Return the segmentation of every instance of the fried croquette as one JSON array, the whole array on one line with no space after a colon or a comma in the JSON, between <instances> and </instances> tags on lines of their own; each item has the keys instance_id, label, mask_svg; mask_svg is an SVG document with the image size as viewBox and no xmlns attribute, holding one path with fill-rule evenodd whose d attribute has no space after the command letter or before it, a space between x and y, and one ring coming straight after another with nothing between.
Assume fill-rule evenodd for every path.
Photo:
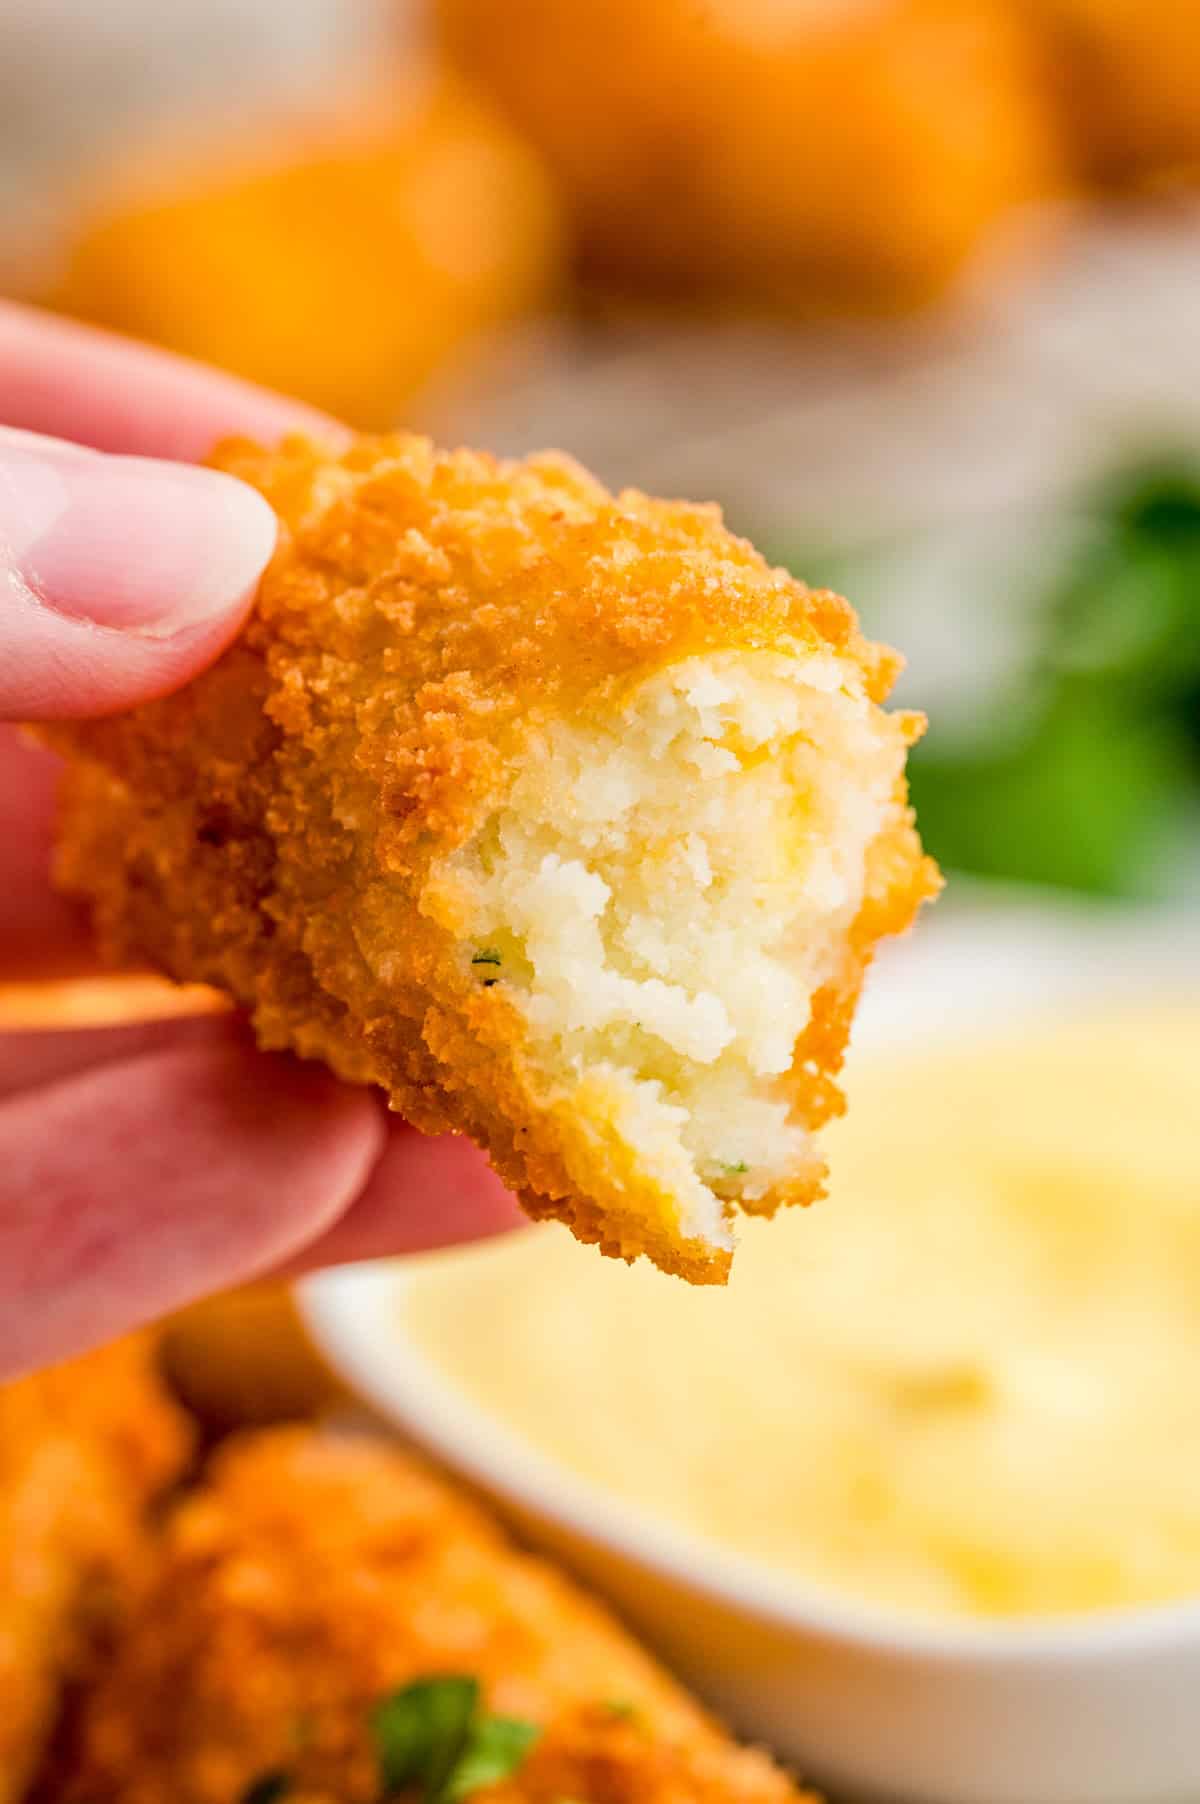
<instances>
[{"instance_id":1,"label":"fried croquette","mask_svg":"<svg viewBox=\"0 0 1200 1804\"><path fill-rule=\"evenodd\" d=\"M43 1754L64 1692L87 1675L127 1609L150 1540L145 1516L150 1502L180 1472L189 1446L189 1431L155 1375L150 1341L138 1337L0 1388L0 1804L18 1804Z\"/></svg>"},{"instance_id":2,"label":"fried croquette","mask_svg":"<svg viewBox=\"0 0 1200 1804\"><path fill-rule=\"evenodd\" d=\"M385 1442L283 1428L228 1444L210 1481L180 1507L169 1527L163 1567L117 1657L85 1702L75 1774L62 1789L61 1804L232 1804L268 1774L307 1804L374 1804L380 1793L371 1708L397 1688L431 1675L464 1674L479 1679L488 1710L536 1727L539 1737L519 1768L485 1795L499 1804L798 1804L800 1793L763 1753L736 1747L604 1610L548 1565L513 1548L480 1508Z\"/></svg>"},{"instance_id":3,"label":"fried croquette","mask_svg":"<svg viewBox=\"0 0 1200 1804\"><path fill-rule=\"evenodd\" d=\"M1177 175L1194 179L1200 172L1200 11L1186 2L1149 9L1133 0L1038 0L1037 9L1052 32L1064 106L1086 170L1103 181L1117 184Z\"/></svg>"},{"instance_id":4,"label":"fried croquette","mask_svg":"<svg viewBox=\"0 0 1200 1804\"><path fill-rule=\"evenodd\" d=\"M880 708L900 660L863 639L848 603L772 569L709 508L611 493L559 453L509 463L400 434L333 454L296 439L276 454L235 443L219 462L263 491L281 516L281 541L247 630L215 667L181 692L119 718L56 729L52 741L72 758L57 867L64 886L91 901L106 949L224 989L250 1009L261 1044L325 1059L344 1079L379 1084L419 1130L470 1133L533 1216L563 1218L580 1238L706 1283L727 1277L734 1207L761 1214L815 1196L824 1177L814 1131L842 1105L835 1082L863 973L878 937L904 928L937 884L906 803L904 756L922 721Z\"/></svg>"},{"instance_id":5,"label":"fried croquette","mask_svg":"<svg viewBox=\"0 0 1200 1804\"><path fill-rule=\"evenodd\" d=\"M290 1288L281 1283L256 1283L194 1303L161 1325L161 1356L165 1375L179 1398L209 1433L220 1434L239 1427L310 1418L345 1400L347 1395L307 1334Z\"/></svg>"},{"instance_id":6,"label":"fried croquette","mask_svg":"<svg viewBox=\"0 0 1200 1804\"><path fill-rule=\"evenodd\" d=\"M393 88L324 119L256 139L180 154L167 146L143 146L134 165L88 198L51 303L72 315L164 345L309 401L362 429L396 426L411 395L451 354L511 319L552 304L561 281L563 250L557 199L536 155L484 96L442 73Z\"/></svg>"},{"instance_id":7,"label":"fried croquette","mask_svg":"<svg viewBox=\"0 0 1200 1804\"><path fill-rule=\"evenodd\" d=\"M562 182L583 268L602 281L751 297L802 311L919 302L943 288L999 217L1062 186L1064 160L1038 36L1010 0L855 0L838 5L804 0L506 0L440 0L439 10L446 49L507 108Z\"/></svg>"}]
</instances>

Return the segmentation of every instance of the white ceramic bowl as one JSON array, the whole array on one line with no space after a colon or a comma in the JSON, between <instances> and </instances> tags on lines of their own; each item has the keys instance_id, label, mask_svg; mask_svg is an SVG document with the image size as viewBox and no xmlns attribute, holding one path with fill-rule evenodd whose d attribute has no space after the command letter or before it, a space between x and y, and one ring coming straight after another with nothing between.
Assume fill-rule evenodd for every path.
<instances>
[{"instance_id":1,"label":"white ceramic bowl","mask_svg":"<svg viewBox=\"0 0 1200 1804\"><path fill-rule=\"evenodd\" d=\"M555 1553L609 1597L670 1663L744 1735L760 1739L841 1796L892 1798L918 1804L1196 1804L1200 1797L1200 1601L1014 1626L921 1622L833 1597L651 1521L559 1466L460 1394L402 1333L403 1264L387 1263L326 1273L303 1286L302 1302L314 1333L333 1364L368 1403L490 1494L532 1542ZM1068 906L1053 909L1020 900L951 908L882 963L855 1034L859 1044L964 1032L1034 1004L1193 987L1200 993L1200 919Z\"/></svg>"}]
</instances>

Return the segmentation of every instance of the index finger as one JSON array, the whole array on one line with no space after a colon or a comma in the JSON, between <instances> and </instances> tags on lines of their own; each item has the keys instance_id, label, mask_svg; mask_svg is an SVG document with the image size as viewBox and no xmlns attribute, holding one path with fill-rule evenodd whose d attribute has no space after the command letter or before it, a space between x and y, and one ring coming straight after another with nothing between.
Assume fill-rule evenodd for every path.
<instances>
[{"instance_id":1,"label":"index finger","mask_svg":"<svg viewBox=\"0 0 1200 1804\"><path fill-rule=\"evenodd\" d=\"M22 305L0 301L0 423L83 443L98 450L187 461L202 460L224 436L243 435L271 445L291 431L340 442L347 429L316 410L185 358Z\"/></svg>"}]
</instances>

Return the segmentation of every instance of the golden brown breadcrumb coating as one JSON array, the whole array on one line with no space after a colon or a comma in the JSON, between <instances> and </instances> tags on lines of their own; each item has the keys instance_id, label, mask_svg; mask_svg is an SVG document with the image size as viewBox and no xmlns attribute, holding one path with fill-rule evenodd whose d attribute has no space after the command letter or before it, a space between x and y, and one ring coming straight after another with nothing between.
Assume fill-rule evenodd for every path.
<instances>
[{"instance_id":1,"label":"golden brown breadcrumb coating","mask_svg":"<svg viewBox=\"0 0 1200 1804\"><path fill-rule=\"evenodd\" d=\"M611 1255L644 1254L698 1282L725 1279L734 1205L760 1213L817 1194L824 1171L811 1134L842 1105L835 1082L864 970L879 936L904 929L937 882L907 809L902 763L921 720L880 709L900 660L862 638L847 602L799 584L725 529L716 509L609 492L559 453L509 463L400 434L331 453L297 438L274 454L237 442L218 461L265 493L281 517L281 540L247 629L216 666L178 694L109 720L55 729L52 742L71 756L58 868L62 883L91 902L106 951L221 987L249 1009L261 1044L324 1059L347 1080L377 1083L420 1130L470 1133L534 1217L559 1217Z\"/></svg>"},{"instance_id":2,"label":"golden brown breadcrumb coating","mask_svg":"<svg viewBox=\"0 0 1200 1804\"><path fill-rule=\"evenodd\" d=\"M427 1674L462 1673L478 1677L489 1709L539 1725L542 1737L516 1774L480 1794L497 1804L799 1804L797 1788L762 1753L736 1747L604 1610L551 1567L514 1549L481 1510L411 1459L381 1442L294 1429L258 1434L222 1452L210 1481L181 1506L169 1528L163 1568L116 1660L87 1699L74 1778L62 1790L64 1804L229 1804L264 1773L286 1771L306 1804L376 1804L380 1785L366 1719L373 1703L392 1690Z\"/></svg>"},{"instance_id":3,"label":"golden brown breadcrumb coating","mask_svg":"<svg viewBox=\"0 0 1200 1804\"><path fill-rule=\"evenodd\" d=\"M52 1732L62 1692L89 1672L121 1621L145 1559L149 1538L145 1517L149 1503L180 1470L189 1447L189 1431L154 1374L151 1341L138 1336L47 1371L0 1386L0 1804L21 1800Z\"/></svg>"}]
</instances>

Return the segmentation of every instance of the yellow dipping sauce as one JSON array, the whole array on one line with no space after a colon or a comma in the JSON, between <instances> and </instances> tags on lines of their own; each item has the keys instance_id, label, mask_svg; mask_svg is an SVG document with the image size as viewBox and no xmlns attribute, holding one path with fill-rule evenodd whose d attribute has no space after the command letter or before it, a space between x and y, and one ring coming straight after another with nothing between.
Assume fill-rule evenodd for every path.
<instances>
[{"instance_id":1,"label":"yellow dipping sauce","mask_svg":"<svg viewBox=\"0 0 1200 1804\"><path fill-rule=\"evenodd\" d=\"M746 1225L728 1291L693 1289L650 1268L604 1262L554 1227L426 1263L403 1304L410 1334L460 1388L542 1450L627 1504L842 1595L930 1615L1041 1615L1200 1595L1200 1006L1045 1024L938 1053L858 1060L850 1077L851 1112L828 1138L834 1193L826 1204Z\"/></svg>"}]
</instances>

